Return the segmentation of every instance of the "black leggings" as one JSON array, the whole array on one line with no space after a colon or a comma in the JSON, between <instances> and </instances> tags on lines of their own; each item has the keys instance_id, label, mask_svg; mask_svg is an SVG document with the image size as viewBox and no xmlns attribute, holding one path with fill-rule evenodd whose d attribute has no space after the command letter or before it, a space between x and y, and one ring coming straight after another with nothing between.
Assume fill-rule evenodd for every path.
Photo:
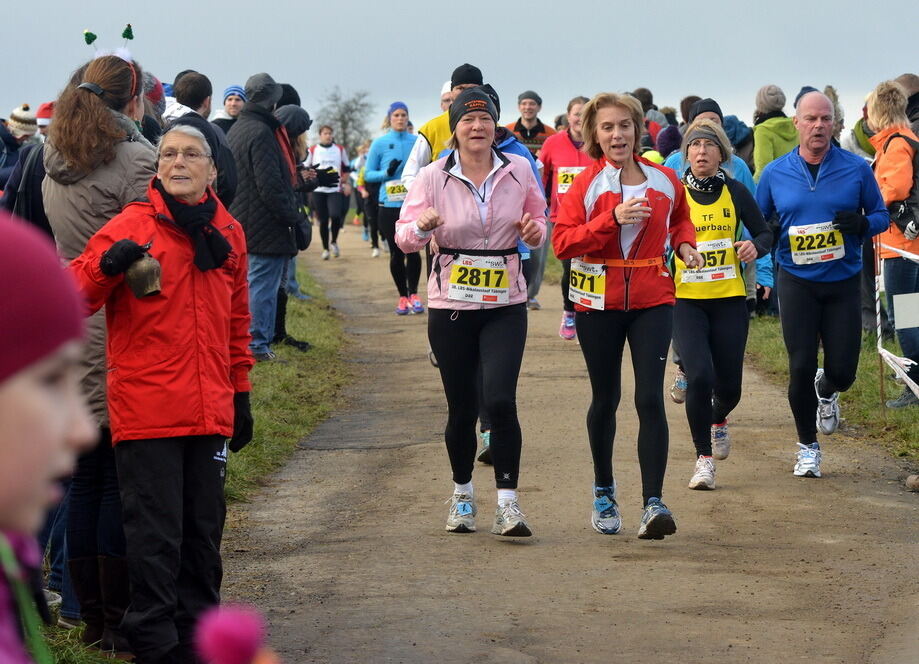
<instances>
[{"instance_id":1,"label":"black leggings","mask_svg":"<svg viewBox=\"0 0 919 664\"><path fill-rule=\"evenodd\" d=\"M375 249L379 249L379 232L378 227L379 199L379 189L380 185L376 183L366 183L365 186L369 194L364 204L364 226L369 229L371 240L371 246Z\"/></svg>"},{"instance_id":2,"label":"black leggings","mask_svg":"<svg viewBox=\"0 0 919 664\"><path fill-rule=\"evenodd\" d=\"M313 207L319 221L320 238L324 249L329 250L329 238L331 226L331 242L336 243L343 222L345 202L344 196L337 192L331 193L313 192Z\"/></svg>"},{"instance_id":3,"label":"black leggings","mask_svg":"<svg viewBox=\"0 0 919 664\"><path fill-rule=\"evenodd\" d=\"M389 245L390 249L390 270L392 277L400 296L407 297L418 292L418 286L421 270L421 260L419 252L404 253L395 242L395 226L400 214L400 208L389 208L380 206L377 219L380 233Z\"/></svg>"},{"instance_id":4,"label":"black leggings","mask_svg":"<svg viewBox=\"0 0 919 664\"><path fill-rule=\"evenodd\" d=\"M563 310L567 312L574 312L574 306L569 297L569 292L571 273L571 259L565 259L561 261L563 272L561 282L561 288L563 300Z\"/></svg>"},{"instance_id":5,"label":"black leggings","mask_svg":"<svg viewBox=\"0 0 919 664\"><path fill-rule=\"evenodd\" d=\"M814 379L818 364L818 346L822 341L824 357L824 378L821 384L821 396L828 397L834 392L847 390L855 382L861 345L860 274L838 282L818 282L802 279L780 269L778 273L778 284L781 292L780 313L784 339L789 358L789 381L788 398L795 421L799 442L807 445L816 441L816 414L817 399L814 387Z\"/></svg>"},{"instance_id":6,"label":"black leggings","mask_svg":"<svg viewBox=\"0 0 919 664\"><path fill-rule=\"evenodd\" d=\"M481 366L482 378L483 405L491 424L491 448L496 488L513 489L517 487L521 452L521 431L517 415L516 390L527 334L527 317L525 305L519 304L486 309L457 311L441 309L429 309L428 335L430 344L437 360L448 404L448 419L445 431L445 440L455 483L463 484L471 481L477 446L476 422L479 408L477 375Z\"/></svg>"},{"instance_id":7,"label":"black leggings","mask_svg":"<svg viewBox=\"0 0 919 664\"><path fill-rule=\"evenodd\" d=\"M669 434L663 400L663 380L672 327L673 307L668 304L650 308L628 311L613 310L578 312L576 316L577 333L587 366L592 390L592 400L587 416L587 426L594 467L596 486L611 486L613 482L612 456L616 427L615 415L621 396L621 364L625 340L629 342L635 378L635 405L639 418L638 451L644 503L651 497L662 497L662 488L667 462Z\"/></svg>"},{"instance_id":8,"label":"black leggings","mask_svg":"<svg viewBox=\"0 0 919 664\"><path fill-rule=\"evenodd\" d=\"M680 363L686 375L688 385L685 407L696 455L712 456L710 429L712 424L722 423L739 402L741 395L744 355L749 325L749 317L744 296L713 299L677 299L673 313L674 323L673 327L674 345L680 354Z\"/></svg>"}]
</instances>

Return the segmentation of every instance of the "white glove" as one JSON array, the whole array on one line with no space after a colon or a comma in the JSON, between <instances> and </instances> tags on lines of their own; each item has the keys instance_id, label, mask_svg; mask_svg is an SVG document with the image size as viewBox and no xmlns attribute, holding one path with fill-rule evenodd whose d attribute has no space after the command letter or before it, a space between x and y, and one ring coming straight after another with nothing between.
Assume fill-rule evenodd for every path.
<instances>
[{"instance_id":1,"label":"white glove","mask_svg":"<svg viewBox=\"0 0 919 664\"><path fill-rule=\"evenodd\" d=\"M907 226L904 231L904 235L908 241L912 241L919 237L919 226L918 228L916 220L911 220Z\"/></svg>"}]
</instances>

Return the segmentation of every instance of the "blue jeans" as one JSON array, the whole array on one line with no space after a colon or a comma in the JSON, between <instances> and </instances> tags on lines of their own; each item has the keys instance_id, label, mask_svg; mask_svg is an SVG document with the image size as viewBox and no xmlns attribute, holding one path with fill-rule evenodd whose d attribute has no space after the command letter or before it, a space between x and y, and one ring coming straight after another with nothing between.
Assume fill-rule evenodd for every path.
<instances>
[{"instance_id":1,"label":"blue jeans","mask_svg":"<svg viewBox=\"0 0 919 664\"><path fill-rule=\"evenodd\" d=\"M263 354L269 352L269 345L274 336L278 291L282 283L282 279L286 278L290 257L283 255L271 255L249 254L248 262L249 303L251 316L250 332L251 336L250 349L253 354Z\"/></svg>"},{"instance_id":2,"label":"blue jeans","mask_svg":"<svg viewBox=\"0 0 919 664\"><path fill-rule=\"evenodd\" d=\"M295 256L290 258L288 266L286 282L285 280L283 283L285 290L288 294L295 295L300 295L300 287L297 279L296 270L296 263L297 257Z\"/></svg>"},{"instance_id":3,"label":"blue jeans","mask_svg":"<svg viewBox=\"0 0 919 664\"><path fill-rule=\"evenodd\" d=\"M889 258L884 260L884 280L888 303L889 321L895 325L895 313L893 299L893 295L915 293L919 292L919 265L905 258ZM905 329L896 329L897 337L905 357L919 363L919 326ZM913 367L910 372L910 377L914 380L919 380L919 367Z\"/></svg>"},{"instance_id":4,"label":"blue jeans","mask_svg":"<svg viewBox=\"0 0 919 664\"><path fill-rule=\"evenodd\" d=\"M80 620L80 606L72 587L67 559L66 533L71 480L67 478L61 481L64 491L64 496L59 504L50 511L45 524L39 534L38 541L40 548L47 553L49 566L48 588L61 593L62 601L60 612L63 617Z\"/></svg>"}]
</instances>

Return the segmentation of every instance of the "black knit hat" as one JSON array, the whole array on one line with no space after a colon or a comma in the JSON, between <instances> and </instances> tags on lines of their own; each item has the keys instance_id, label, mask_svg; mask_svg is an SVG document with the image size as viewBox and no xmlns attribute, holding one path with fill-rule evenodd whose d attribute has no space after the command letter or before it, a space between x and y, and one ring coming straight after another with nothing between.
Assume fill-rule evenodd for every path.
<instances>
[{"instance_id":1,"label":"black knit hat","mask_svg":"<svg viewBox=\"0 0 919 664\"><path fill-rule=\"evenodd\" d=\"M701 113L708 112L713 112L717 114L722 121L723 121L724 116L719 104L714 100L710 98L704 98L706 99L701 99L692 104L690 108L687 120L687 124L691 124Z\"/></svg>"},{"instance_id":2,"label":"black knit hat","mask_svg":"<svg viewBox=\"0 0 919 664\"><path fill-rule=\"evenodd\" d=\"M480 86L483 84L483 78L481 70L471 64L465 63L455 69L451 77L451 89L458 85L469 84Z\"/></svg>"},{"instance_id":3,"label":"black knit hat","mask_svg":"<svg viewBox=\"0 0 919 664\"><path fill-rule=\"evenodd\" d=\"M497 125L498 114L494 102L489 94L480 87L464 90L449 107L449 125L451 133L455 131L456 126L462 116L470 112L481 111L488 113Z\"/></svg>"}]
</instances>

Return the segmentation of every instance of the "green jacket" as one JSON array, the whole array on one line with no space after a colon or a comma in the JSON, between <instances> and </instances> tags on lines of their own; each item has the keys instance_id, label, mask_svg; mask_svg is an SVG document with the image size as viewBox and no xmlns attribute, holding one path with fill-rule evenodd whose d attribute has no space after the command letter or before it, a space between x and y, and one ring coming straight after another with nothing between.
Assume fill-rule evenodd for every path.
<instances>
[{"instance_id":1,"label":"green jacket","mask_svg":"<svg viewBox=\"0 0 919 664\"><path fill-rule=\"evenodd\" d=\"M798 135L791 118L785 117L772 117L754 126L754 180L758 183L764 167L772 161L786 154L798 145Z\"/></svg>"}]
</instances>

